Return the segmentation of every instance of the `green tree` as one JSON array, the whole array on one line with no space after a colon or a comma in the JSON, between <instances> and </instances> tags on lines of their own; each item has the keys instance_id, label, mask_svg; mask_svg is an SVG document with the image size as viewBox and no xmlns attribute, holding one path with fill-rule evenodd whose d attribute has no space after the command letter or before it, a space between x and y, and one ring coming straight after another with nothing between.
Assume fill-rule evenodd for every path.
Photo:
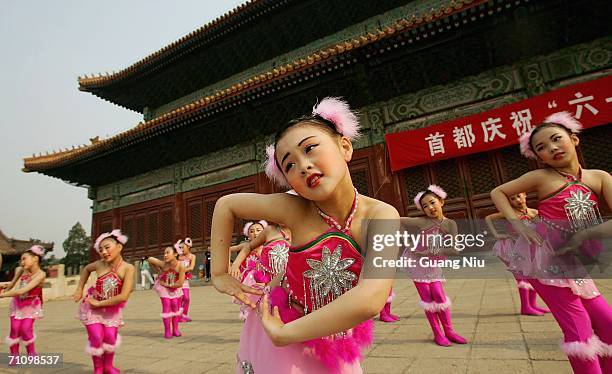
<instances>
[{"instance_id":1,"label":"green tree","mask_svg":"<svg viewBox=\"0 0 612 374\"><path fill-rule=\"evenodd\" d=\"M67 266L73 266L77 267L88 263L89 255L89 249L91 245L91 238L86 233L81 224L78 222L69 230L68 237L63 243L63 248L65 252L65 257L60 261Z\"/></svg>"}]
</instances>

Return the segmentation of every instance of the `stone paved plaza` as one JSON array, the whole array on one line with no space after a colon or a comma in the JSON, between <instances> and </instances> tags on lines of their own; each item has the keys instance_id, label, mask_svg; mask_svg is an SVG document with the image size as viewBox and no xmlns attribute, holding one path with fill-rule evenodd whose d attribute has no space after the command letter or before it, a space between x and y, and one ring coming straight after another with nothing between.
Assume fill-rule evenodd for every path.
<instances>
[{"instance_id":1,"label":"stone paved plaza","mask_svg":"<svg viewBox=\"0 0 612 374\"><path fill-rule=\"evenodd\" d=\"M514 279L480 280L449 280L446 289L453 302L454 323L457 331L470 340L470 344L462 346L438 347L431 340L432 334L421 309L418 305L416 292L412 283L404 279L397 280L395 289L397 297L392 310L401 316L401 321L390 324L376 322L374 343L363 365L365 373L516 373L571 373L570 366L558 346L562 334L551 316L537 317L521 316L517 314L519 302ZM163 339L159 300L153 290L135 291L125 310L126 325L120 330L123 340L116 362L123 373L233 373L235 357L241 325L238 315L238 306L231 303L230 297L219 294L209 284L201 287L193 287L191 315L195 321L182 325L183 337L167 340ZM45 302L45 318L36 323L38 353L59 352L64 353L64 367L60 369L17 369L0 368L1 373L86 373L92 370L90 358L83 353L86 339L85 330L75 318L76 304L69 299ZM598 281L600 289L608 300L612 300L612 280ZM3 324L3 336L8 330L8 317ZM2 305L2 315L6 315L7 307Z\"/></svg>"}]
</instances>

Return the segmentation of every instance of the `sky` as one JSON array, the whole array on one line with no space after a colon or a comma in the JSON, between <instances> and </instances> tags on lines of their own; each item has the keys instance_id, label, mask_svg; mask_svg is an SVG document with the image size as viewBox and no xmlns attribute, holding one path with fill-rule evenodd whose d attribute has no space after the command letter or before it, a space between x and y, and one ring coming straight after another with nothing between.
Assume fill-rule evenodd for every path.
<instances>
[{"instance_id":1,"label":"sky","mask_svg":"<svg viewBox=\"0 0 612 374\"><path fill-rule=\"evenodd\" d=\"M71 227L79 221L90 235L91 229L91 204L85 188L72 186L61 180L35 173L22 173L23 158L42 152L62 149L86 143L94 136L105 138L133 127L142 119L142 115L107 102L88 93L78 91L77 76L86 74L118 71L156 51L241 4L243 0L206 1L202 0L181 0L174 2L163 0L52 1L4 0L0 2L0 109L0 230L7 236L20 239L36 238L55 242L54 255L60 259L64 254L62 245Z\"/></svg>"}]
</instances>

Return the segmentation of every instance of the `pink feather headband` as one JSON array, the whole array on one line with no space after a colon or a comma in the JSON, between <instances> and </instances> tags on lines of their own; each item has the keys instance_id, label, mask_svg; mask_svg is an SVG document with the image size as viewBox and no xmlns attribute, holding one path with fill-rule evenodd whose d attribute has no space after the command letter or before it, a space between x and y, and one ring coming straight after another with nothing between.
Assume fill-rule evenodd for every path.
<instances>
[{"instance_id":1,"label":"pink feather headband","mask_svg":"<svg viewBox=\"0 0 612 374\"><path fill-rule=\"evenodd\" d=\"M27 251L29 251L41 257L43 257L45 254L45 250L42 246L38 245L34 245Z\"/></svg>"},{"instance_id":2,"label":"pink feather headband","mask_svg":"<svg viewBox=\"0 0 612 374\"><path fill-rule=\"evenodd\" d=\"M179 239L174 245L174 247L176 251L179 255L183 255L183 250L181 246L182 243L183 245L183 240Z\"/></svg>"},{"instance_id":3,"label":"pink feather headband","mask_svg":"<svg viewBox=\"0 0 612 374\"><path fill-rule=\"evenodd\" d=\"M312 117L320 117L330 122L334 125L337 132L343 136L348 138L352 141L360 136L360 126L355 113L350 108L347 102L335 97L327 97L313 107ZM289 189L290 187L286 179L278 165L275 156L275 143L266 147L266 151L265 172L269 179L278 186Z\"/></svg>"},{"instance_id":4,"label":"pink feather headband","mask_svg":"<svg viewBox=\"0 0 612 374\"><path fill-rule=\"evenodd\" d=\"M248 222L244 225L243 230L243 232L244 236L248 237L248 233L251 226L256 223L261 225L264 229L268 226L268 222L264 220L259 220L261 221L253 222Z\"/></svg>"},{"instance_id":5,"label":"pink feather headband","mask_svg":"<svg viewBox=\"0 0 612 374\"><path fill-rule=\"evenodd\" d=\"M128 242L128 237L123 234L122 234L120 229L115 229L110 232L104 233L98 236L96 240L94 245L94 249L99 253L100 252L100 248L99 247L101 242L105 239L111 237L115 238L118 242L124 245Z\"/></svg>"},{"instance_id":6,"label":"pink feather headband","mask_svg":"<svg viewBox=\"0 0 612 374\"><path fill-rule=\"evenodd\" d=\"M564 111L555 113L545 118L542 124L556 124L564 127L572 133L575 134L579 133L583 128L582 124L573 117L570 113ZM522 135L519 140L520 151L523 156L532 159L538 159L531 147L531 137L535 128L530 131Z\"/></svg>"},{"instance_id":7,"label":"pink feather headband","mask_svg":"<svg viewBox=\"0 0 612 374\"><path fill-rule=\"evenodd\" d=\"M434 184L432 184L424 191L420 191L414 198L414 202L417 207L421 210L423 209L421 204L421 200L424 195L428 193L432 193L442 200L446 199L447 195L447 194L441 187Z\"/></svg>"}]
</instances>

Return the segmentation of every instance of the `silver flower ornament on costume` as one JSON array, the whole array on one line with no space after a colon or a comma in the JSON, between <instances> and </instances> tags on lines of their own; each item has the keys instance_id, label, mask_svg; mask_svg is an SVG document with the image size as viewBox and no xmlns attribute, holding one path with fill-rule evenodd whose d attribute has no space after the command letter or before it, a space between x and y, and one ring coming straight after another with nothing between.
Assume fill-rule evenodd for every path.
<instances>
[{"instance_id":1,"label":"silver flower ornament on costume","mask_svg":"<svg viewBox=\"0 0 612 374\"><path fill-rule=\"evenodd\" d=\"M315 310L340 297L343 293L352 288L352 284L357 278L356 274L347 269L356 261L352 258L341 259L342 255L342 248L339 244L332 253L327 246L323 246L321 261L310 259L306 260L311 269L304 272L303 276L309 279L310 283L310 295L313 307Z\"/></svg>"}]
</instances>

